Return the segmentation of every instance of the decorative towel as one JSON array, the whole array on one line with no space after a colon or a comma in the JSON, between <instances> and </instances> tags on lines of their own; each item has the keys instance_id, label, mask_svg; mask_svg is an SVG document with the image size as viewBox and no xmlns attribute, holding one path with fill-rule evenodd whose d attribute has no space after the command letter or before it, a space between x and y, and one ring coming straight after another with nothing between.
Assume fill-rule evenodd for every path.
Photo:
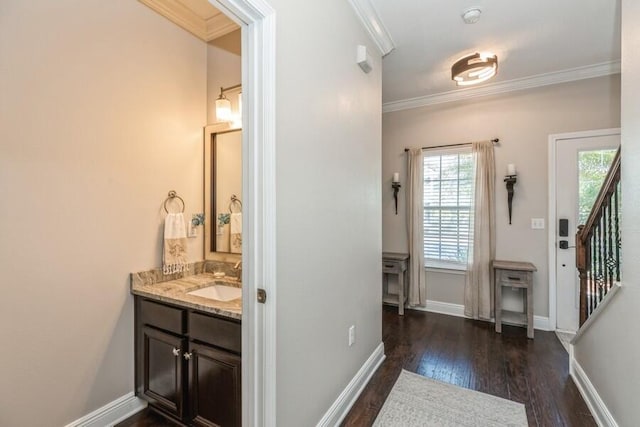
<instances>
[{"instance_id":1,"label":"decorative towel","mask_svg":"<svg viewBox=\"0 0 640 427\"><path fill-rule=\"evenodd\" d=\"M231 213L230 218L230 253L242 253L242 213Z\"/></svg>"},{"instance_id":2,"label":"decorative towel","mask_svg":"<svg viewBox=\"0 0 640 427\"><path fill-rule=\"evenodd\" d=\"M163 261L163 271L164 275L188 271L187 254L187 243L185 222L183 213L168 213L165 219L164 234Z\"/></svg>"}]
</instances>

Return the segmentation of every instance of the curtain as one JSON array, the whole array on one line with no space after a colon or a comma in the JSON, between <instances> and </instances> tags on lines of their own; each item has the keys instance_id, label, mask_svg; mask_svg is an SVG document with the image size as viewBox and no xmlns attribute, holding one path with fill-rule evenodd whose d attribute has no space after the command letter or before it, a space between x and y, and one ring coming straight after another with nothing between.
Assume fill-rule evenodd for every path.
<instances>
[{"instance_id":1,"label":"curtain","mask_svg":"<svg viewBox=\"0 0 640 427\"><path fill-rule=\"evenodd\" d=\"M426 289L424 259L424 207L423 203L424 191L424 176L423 171L424 165L422 149L418 148L409 150L408 159L408 180L407 203L407 226L409 253L409 276L408 301L410 306L426 306Z\"/></svg>"},{"instance_id":2,"label":"curtain","mask_svg":"<svg viewBox=\"0 0 640 427\"><path fill-rule=\"evenodd\" d=\"M472 318L489 320L493 317L494 307L494 290L492 284L492 272L491 263L495 256L495 167L493 143L490 141L472 142L472 151L474 163L475 177L474 193L472 199L472 232L470 236L468 260L464 297L465 315Z\"/></svg>"}]
</instances>

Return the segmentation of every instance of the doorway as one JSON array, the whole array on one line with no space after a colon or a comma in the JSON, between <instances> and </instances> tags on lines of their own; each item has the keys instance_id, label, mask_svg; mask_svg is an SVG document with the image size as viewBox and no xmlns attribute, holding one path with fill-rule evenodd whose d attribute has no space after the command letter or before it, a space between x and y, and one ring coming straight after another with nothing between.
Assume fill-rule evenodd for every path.
<instances>
[{"instance_id":1,"label":"doorway","mask_svg":"<svg viewBox=\"0 0 640 427\"><path fill-rule=\"evenodd\" d=\"M575 262L575 236L578 225L585 223L597 196L620 142L620 129L599 130L552 135L549 138L549 272L550 324L558 331L573 333L579 328L579 280Z\"/></svg>"},{"instance_id":2,"label":"doorway","mask_svg":"<svg viewBox=\"0 0 640 427\"><path fill-rule=\"evenodd\" d=\"M207 0L242 27L242 82L243 93L242 116L242 163L243 177L242 189L246 213L243 217L243 248L249 248L243 255L242 281L243 285L242 315L242 425L247 426L275 426L276 420L275 333L276 319L275 276L276 270L275 155L275 11L264 0ZM269 297L265 304L258 303L256 297L259 288L264 289Z\"/></svg>"}]
</instances>

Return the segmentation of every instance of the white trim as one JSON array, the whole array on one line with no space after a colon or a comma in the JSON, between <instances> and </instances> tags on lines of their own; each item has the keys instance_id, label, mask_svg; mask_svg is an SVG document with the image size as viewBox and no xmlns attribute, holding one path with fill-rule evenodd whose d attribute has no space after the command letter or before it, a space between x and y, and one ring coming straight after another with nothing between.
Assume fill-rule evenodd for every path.
<instances>
[{"instance_id":1,"label":"white trim","mask_svg":"<svg viewBox=\"0 0 640 427\"><path fill-rule=\"evenodd\" d=\"M464 305L431 300L427 300L426 307L417 306L413 307L407 307L407 309L430 312L447 315L467 318L464 313ZM548 317L534 315L534 329L546 331L552 331ZM494 323L496 319L491 319L490 322Z\"/></svg>"},{"instance_id":2,"label":"white trim","mask_svg":"<svg viewBox=\"0 0 640 427\"><path fill-rule=\"evenodd\" d=\"M598 304L596 308L590 315L583 325L579 329L571 341L570 344L574 345L578 340L590 327L594 322L597 317L602 313L604 309L618 292L622 286L620 282L614 282L614 286L611 288L602 301Z\"/></svg>"},{"instance_id":3,"label":"white trim","mask_svg":"<svg viewBox=\"0 0 640 427\"><path fill-rule=\"evenodd\" d=\"M242 26L243 148L243 189L245 212L243 219L244 238L243 247L243 293L250 297L243 298L242 344L242 414L243 426L276 427L276 255L277 251L276 240L275 138L276 112L275 90L276 82L276 18L274 9L264 0L207 0ZM266 304L258 304L254 296L259 288L266 289L268 298Z\"/></svg>"},{"instance_id":4,"label":"white trim","mask_svg":"<svg viewBox=\"0 0 640 427\"><path fill-rule=\"evenodd\" d=\"M454 316L459 317L465 317L464 312L464 305L443 302L430 300L427 300L426 307L412 307L410 308L436 313Z\"/></svg>"},{"instance_id":5,"label":"white trim","mask_svg":"<svg viewBox=\"0 0 640 427\"><path fill-rule=\"evenodd\" d=\"M549 324L550 330L555 330L557 326L557 303L556 299L557 285L556 268L555 270L557 251L556 245L557 223L557 218L556 211L557 207L556 192L556 152L558 142L567 139L587 138L611 135L620 135L620 128L604 129L552 134L548 138L548 243L548 265L549 301Z\"/></svg>"},{"instance_id":6,"label":"white trim","mask_svg":"<svg viewBox=\"0 0 640 427\"><path fill-rule=\"evenodd\" d=\"M375 372L385 359L384 348L384 343L381 342L365 362L318 423L316 427L334 426L338 426L345 417Z\"/></svg>"},{"instance_id":7,"label":"white trim","mask_svg":"<svg viewBox=\"0 0 640 427\"><path fill-rule=\"evenodd\" d=\"M136 397L132 391L125 395L78 419L66 425L66 427L110 427L144 409L148 405L145 401Z\"/></svg>"},{"instance_id":8,"label":"white trim","mask_svg":"<svg viewBox=\"0 0 640 427\"><path fill-rule=\"evenodd\" d=\"M435 267L425 266L425 270L426 272L435 273L445 274L460 275L466 275L467 273L466 266L463 270L463 268L457 269L453 268Z\"/></svg>"},{"instance_id":9,"label":"white trim","mask_svg":"<svg viewBox=\"0 0 640 427\"><path fill-rule=\"evenodd\" d=\"M550 327L550 322L549 317L534 315L534 329L546 331L553 331L554 329Z\"/></svg>"},{"instance_id":10,"label":"white trim","mask_svg":"<svg viewBox=\"0 0 640 427\"><path fill-rule=\"evenodd\" d=\"M570 374L596 422L601 427L618 427L617 423L599 395L597 391L580 365L574 357L573 345L570 345Z\"/></svg>"},{"instance_id":11,"label":"white trim","mask_svg":"<svg viewBox=\"0 0 640 427\"><path fill-rule=\"evenodd\" d=\"M522 78L489 84L477 87L455 90L419 97L383 103L383 113L398 111L451 102L472 99L486 96L506 93L544 86L615 74L620 73L622 63L618 60L580 67Z\"/></svg>"},{"instance_id":12,"label":"white trim","mask_svg":"<svg viewBox=\"0 0 640 427\"><path fill-rule=\"evenodd\" d=\"M388 54L396 48L390 34L379 16L377 11L370 0L348 0L363 26L383 56Z\"/></svg>"}]
</instances>

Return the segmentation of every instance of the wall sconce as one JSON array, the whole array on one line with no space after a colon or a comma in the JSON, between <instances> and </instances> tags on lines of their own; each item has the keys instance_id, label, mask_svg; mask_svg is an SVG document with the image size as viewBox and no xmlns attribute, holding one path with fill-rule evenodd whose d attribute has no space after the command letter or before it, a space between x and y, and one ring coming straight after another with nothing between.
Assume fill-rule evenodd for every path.
<instances>
[{"instance_id":1,"label":"wall sconce","mask_svg":"<svg viewBox=\"0 0 640 427\"><path fill-rule=\"evenodd\" d=\"M399 179L399 173L395 172L393 175L392 183L392 187L394 192L395 208L395 213L397 216L398 212L398 193L401 186Z\"/></svg>"},{"instance_id":2,"label":"wall sconce","mask_svg":"<svg viewBox=\"0 0 640 427\"><path fill-rule=\"evenodd\" d=\"M216 118L218 122L229 122L234 120L232 113L231 106L231 102L225 97L224 93L231 90L241 88L241 84L236 85L225 88L221 87L219 96L215 102L216 114Z\"/></svg>"},{"instance_id":3,"label":"wall sconce","mask_svg":"<svg viewBox=\"0 0 640 427\"><path fill-rule=\"evenodd\" d=\"M514 164L508 164L507 169L507 175L505 176L504 181L506 183L506 187L508 194L508 203L509 223L511 226L512 222L512 202L514 194L514 186L517 181L516 169Z\"/></svg>"}]
</instances>

